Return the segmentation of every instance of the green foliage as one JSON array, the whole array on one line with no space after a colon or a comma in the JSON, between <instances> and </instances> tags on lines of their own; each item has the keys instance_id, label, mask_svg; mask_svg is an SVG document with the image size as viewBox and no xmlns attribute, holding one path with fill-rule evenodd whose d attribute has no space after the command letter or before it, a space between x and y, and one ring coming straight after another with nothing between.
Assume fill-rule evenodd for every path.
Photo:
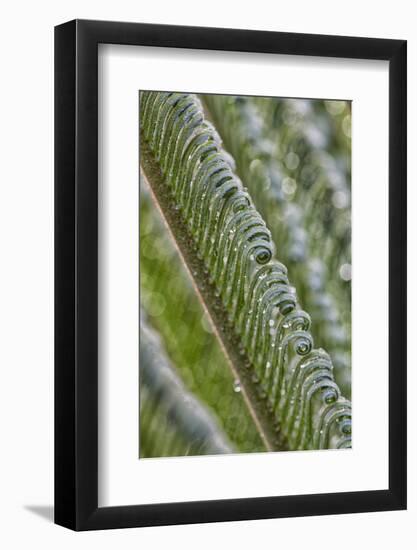
<instances>
[{"instance_id":1,"label":"green foliage","mask_svg":"<svg viewBox=\"0 0 417 550\"><path fill-rule=\"evenodd\" d=\"M179 456L209 454L219 454L232 453L233 449L226 436L220 429L214 417L195 396L186 390L182 381L171 366L159 336L148 324L142 311L141 321L140 363L141 367L140 406L141 423L140 436L140 453L142 457L159 456Z\"/></svg>"},{"instance_id":2,"label":"green foliage","mask_svg":"<svg viewBox=\"0 0 417 550\"><path fill-rule=\"evenodd\" d=\"M238 172L247 185L255 204L268 224L281 259L288 268L300 301L314 319L312 331L316 343L329 351L335 366L335 376L345 395L350 396L351 379L350 334L350 281L344 281L339 271L350 267L350 155L345 152L350 141L340 129L344 120L350 120L349 107L345 102L330 102L208 95L202 97L224 139L225 144L236 160ZM330 118L326 107L338 113ZM335 138L345 136L343 144Z\"/></svg>"},{"instance_id":3,"label":"green foliage","mask_svg":"<svg viewBox=\"0 0 417 550\"><path fill-rule=\"evenodd\" d=\"M350 446L351 421L350 402L343 397L333 377L333 366L329 356L323 349L314 349L310 317L299 305L295 287L289 282L286 266L275 259L271 233L234 171L234 160L222 149L220 138L213 126L206 120L201 104L197 98L191 94L142 92L140 105L141 132L161 173L150 174L150 184L160 177L185 230L174 230L176 239L183 239L186 231L195 253L204 263L208 281L220 299L228 320L228 327L218 327L220 331L232 331L238 337L241 352L250 362L234 365L246 386L245 395L257 395L280 437L284 437L289 449L338 448ZM284 235L279 235L278 252L291 247L298 237L297 231L303 225L287 223ZM261 169L267 163L255 156L251 160L259 160ZM260 429L266 416L258 416ZM257 411L251 410L252 416L257 417ZM294 274L297 262L294 258Z\"/></svg>"}]
</instances>

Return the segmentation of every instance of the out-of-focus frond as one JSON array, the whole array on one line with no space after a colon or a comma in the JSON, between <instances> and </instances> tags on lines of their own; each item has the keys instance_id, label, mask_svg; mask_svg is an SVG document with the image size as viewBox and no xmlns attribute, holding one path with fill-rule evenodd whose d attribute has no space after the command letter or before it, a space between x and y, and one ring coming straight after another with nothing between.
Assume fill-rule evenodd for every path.
<instances>
[{"instance_id":1,"label":"out-of-focus frond","mask_svg":"<svg viewBox=\"0 0 417 550\"><path fill-rule=\"evenodd\" d=\"M141 312L141 327L139 361L140 367L140 412L141 416L140 433L140 446L141 456L178 456L208 454L219 454L232 453L233 449L225 434L221 430L214 417L202 403L188 391L171 365L159 336L155 330L150 327L146 320L143 312Z\"/></svg>"}]
</instances>

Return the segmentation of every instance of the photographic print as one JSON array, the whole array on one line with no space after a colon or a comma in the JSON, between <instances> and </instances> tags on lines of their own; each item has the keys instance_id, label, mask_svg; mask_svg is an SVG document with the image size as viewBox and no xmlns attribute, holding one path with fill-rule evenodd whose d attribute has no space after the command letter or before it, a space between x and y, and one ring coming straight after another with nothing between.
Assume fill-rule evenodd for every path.
<instances>
[{"instance_id":1,"label":"photographic print","mask_svg":"<svg viewBox=\"0 0 417 550\"><path fill-rule=\"evenodd\" d=\"M72 20L55 28L55 522L76 531L396 510L407 507L406 260L407 152L407 44L405 40L103 21Z\"/></svg>"},{"instance_id":2,"label":"photographic print","mask_svg":"<svg viewBox=\"0 0 417 550\"><path fill-rule=\"evenodd\" d=\"M140 175L140 233L139 458L146 458L351 448L352 443L351 414L351 101L197 94L184 92L139 91Z\"/></svg>"}]
</instances>

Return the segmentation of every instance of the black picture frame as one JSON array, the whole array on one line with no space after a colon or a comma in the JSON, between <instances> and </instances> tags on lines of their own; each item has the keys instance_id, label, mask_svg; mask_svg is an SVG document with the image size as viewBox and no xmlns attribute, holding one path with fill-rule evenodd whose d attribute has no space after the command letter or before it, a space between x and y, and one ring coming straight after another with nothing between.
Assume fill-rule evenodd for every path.
<instances>
[{"instance_id":1,"label":"black picture frame","mask_svg":"<svg viewBox=\"0 0 417 550\"><path fill-rule=\"evenodd\" d=\"M394 40L211 28L205 28L97 21L74 20L55 27L55 523L76 530L84 530L300 516L406 509L406 112L406 40ZM98 45L105 43L311 56L383 60L389 61L389 443L389 488L385 490L238 499L113 507L98 507L98 313Z\"/></svg>"}]
</instances>

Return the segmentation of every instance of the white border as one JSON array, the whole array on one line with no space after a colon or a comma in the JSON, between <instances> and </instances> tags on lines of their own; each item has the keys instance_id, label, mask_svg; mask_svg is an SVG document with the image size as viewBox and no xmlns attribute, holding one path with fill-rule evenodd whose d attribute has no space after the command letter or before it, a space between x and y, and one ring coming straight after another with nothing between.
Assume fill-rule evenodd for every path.
<instances>
[{"instance_id":1,"label":"white border","mask_svg":"<svg viewBox=\"0 0 417 550\"><path fill-rule=\"evenodd\" d=\"M99 232L99 506L280 495L383 489L388 487L388 104L388 62L167 49L131 46L103 45L99 47L99 169L100 173ZM269 453L213 457L197 457L138 460L138 93L138 89L177 90L214 93L353 99L352 163L353 271L352 302L354 448L348 451Z\"/></svg>"}]
</instances>

